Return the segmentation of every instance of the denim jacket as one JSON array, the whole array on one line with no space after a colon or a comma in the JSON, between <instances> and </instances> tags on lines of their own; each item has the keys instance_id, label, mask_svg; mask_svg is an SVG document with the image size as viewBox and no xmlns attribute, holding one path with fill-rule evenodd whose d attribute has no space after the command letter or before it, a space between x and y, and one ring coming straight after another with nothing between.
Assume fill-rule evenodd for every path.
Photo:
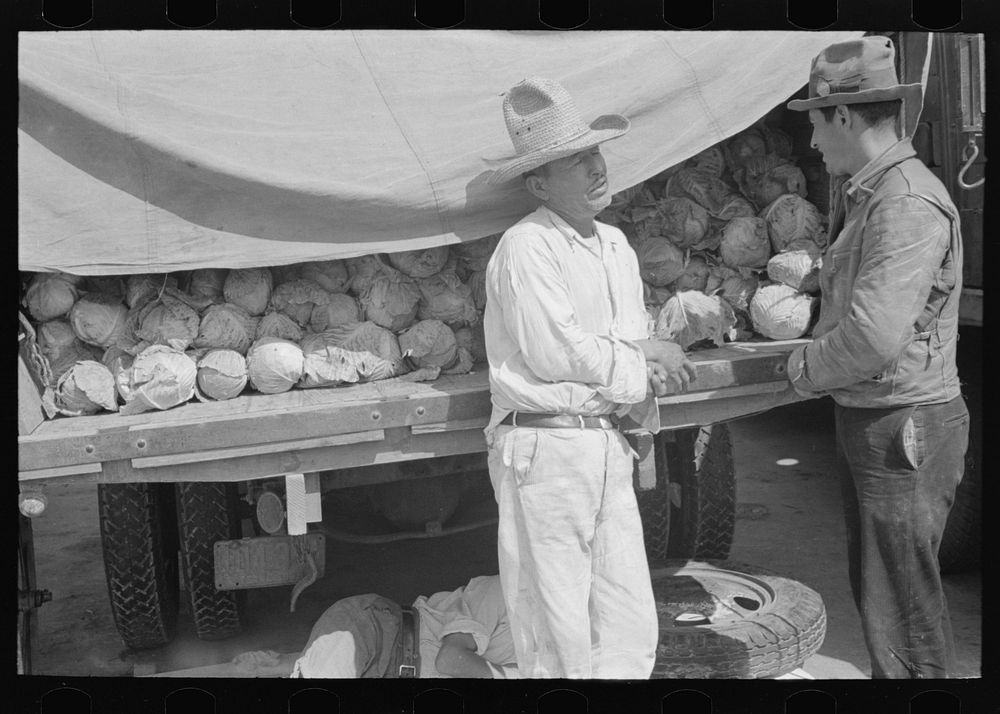
<instances>
[{"instance_id":1,"label":"denim jacket","mask_svg":"<svg viewBox=\"0 0 1000 714\"><path fill-rule=\"evenodd\" d=\"M828 394L841 406L874 408L945 402L961 394L955 359L959 302L962 284L962 250L958 212L945 187L917 157L909 139L904 139L870 162L835 192L829 227L832 240L824 255L820 274L821 296L820 312L811 342L794 350L788 361L788 375L796 391L805 396Z\"/></svg>"}]
</instances>

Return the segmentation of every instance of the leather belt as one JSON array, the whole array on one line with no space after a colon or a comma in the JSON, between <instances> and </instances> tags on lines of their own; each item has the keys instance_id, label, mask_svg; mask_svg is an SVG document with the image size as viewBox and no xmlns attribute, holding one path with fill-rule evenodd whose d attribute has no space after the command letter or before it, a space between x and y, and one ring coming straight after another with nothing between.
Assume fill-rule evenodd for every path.
<instances>
[{"instance_id":1,"label":"leather belt","mask_svg":"<svg viewBox=\"0 0 1000 714\"><path fill-rule=\"evenodd\" d=\"M583 428L616 429L618 424L617 418L610 415L589 416L545 413L521 412L516 411L507 415L499 424L513 426L537 428Z\"/></svg>"},{"instance_id":2,"label":"leather belt","mask_svg":"<svg viewBox=\"0 0 1000 714\"><path fill-rule=\"evenodd\" d=\"M401 610L401 654L398 674L399 678L415 678L419 676L419 613L411 607L403 606Z\"/></svg>"}]
</instances>

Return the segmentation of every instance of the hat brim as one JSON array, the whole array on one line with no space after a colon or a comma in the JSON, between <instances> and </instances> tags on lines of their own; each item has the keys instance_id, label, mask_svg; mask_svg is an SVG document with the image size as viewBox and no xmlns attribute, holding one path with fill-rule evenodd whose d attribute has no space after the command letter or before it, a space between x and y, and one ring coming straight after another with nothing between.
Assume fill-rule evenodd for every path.
<instances>
[{"instance_id":1,"label":"hat brim","mask_svg":"<svg viewBox=\"0 0 1000 714\"><path fill-rule=\"evenodd\" d=\"M849 92L835 93L822 97L815 97L808 99L792 100L786 105L789 110L796 111L805 111L833 106L888 101L901 99L905 102L919 100L922 90L922 84L914 84L896 85L892 87L865 90L857 92Z\"/></svg>"},{"instance_id":2,"label":"hat brim","mask_svg":"<svg viewBox=\"0 0 1000 714\"><path fill-rule=\"evenodd\" d=\"M509 181L548 162L574 154L578 152L624 135L630 128L630 122L626 117L617 114L601 115L591 123L587 131L563 143L524 154L493 159L486 159L487 163L495 165L486 182L494 185Z\"/></svg>"}]
</instances>

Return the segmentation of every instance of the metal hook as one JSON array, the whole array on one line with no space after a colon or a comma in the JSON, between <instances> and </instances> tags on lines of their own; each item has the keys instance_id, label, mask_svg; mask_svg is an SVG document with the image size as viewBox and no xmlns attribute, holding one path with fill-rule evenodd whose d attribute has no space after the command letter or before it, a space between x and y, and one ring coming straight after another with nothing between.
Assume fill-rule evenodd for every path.
<instances>
[{"instance_id":1,"label":"metal hook","mask_svg":"<svg viewBox=\"0 0 1000 714\"><path fill-rule=\"evenodd\" d=\"M965 162L958 174L957 182L960 187L965 190L971 190L978 187L984 183L985 177L981 178L974 183L970 184L965 182L964 178L966 173L979 154L979 149L975 137L970 137L968 143L963 149L963 156L967 157ZM971 147L971 156L969 156L969 150Z\"/></svg>"}]
</instances>

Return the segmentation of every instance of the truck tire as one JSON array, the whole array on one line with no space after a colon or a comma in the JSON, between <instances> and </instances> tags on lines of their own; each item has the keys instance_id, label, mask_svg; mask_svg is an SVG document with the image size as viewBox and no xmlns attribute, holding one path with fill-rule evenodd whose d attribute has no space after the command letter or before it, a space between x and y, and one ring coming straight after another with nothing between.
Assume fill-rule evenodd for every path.
<instances>
[{"instance_id":1,"label":"truck tire","mask_svg":"<svg viewBox=\"0 0 1000 714\"><path fill-rule=\"evenodd\" d=\"M665 568L652 570L653 586L659 620L659 638L652 678L730 678L753 679L777 677L797 669L821 647L827 626L825 607L819 594L803 584L759 567L718 560L695 561L669 560Z\"/></svg>"},{"instance_id":2,"label":"truck tire","mask_svg":"<svg viewBox=\"0 0 1000 714\"><path fill-rule=\"evenodd\" d=\"M650 561L662 561L668 558L724 558L728 556L735 526L735 473L731 437L727 424L721 423L702 427L659 433L655 439L657 464L666 464L666 469L658 469L657 486L654 490L636 492L642 520L647 556Z\"/></svg>"},{"instance_id":3,"label":"truck tire","mask_svg":"<svg viewBox=\"0 0 1000 714\"><path fill-rule=\"evenodd\" d=\"M977 569L981 566L982 491L980 465L981 452L977 448L978 442L973 440L970 434L970 441L965 460L965 468L962 480L956 490L954 501L946 523L938 553L939 569L942 574L960 573Z\"/></svg>"},{"instance_id":4,"label":"truck tire","mask_svg":"<svg viewBox=\"0 0 1000 714\"><path fill-rule=\"evenodd\" d=\"M218 591L215 585L214 546L217 541L241 538L242 522L237 484L232 483L210 482L178 482L176 486L178 527L182 568L193 622L197 638L204 640L220 640L236 635L243 630L245 598L245 591Z\"/></svg>"},{"instance_id":5,"label":"truck tire","mask_svg":"<svg viewBox=\"0 0 1000 714\"><path fill-rule=\"evenodd\" d=\"M126 483L126 484L98 484L98 503L104 565L112 613L118 632L128 649L144 649L158 647L169 643L175 636L179 606L176 515L173 488L168 484Z\"/></svg>"}]
</instances>

